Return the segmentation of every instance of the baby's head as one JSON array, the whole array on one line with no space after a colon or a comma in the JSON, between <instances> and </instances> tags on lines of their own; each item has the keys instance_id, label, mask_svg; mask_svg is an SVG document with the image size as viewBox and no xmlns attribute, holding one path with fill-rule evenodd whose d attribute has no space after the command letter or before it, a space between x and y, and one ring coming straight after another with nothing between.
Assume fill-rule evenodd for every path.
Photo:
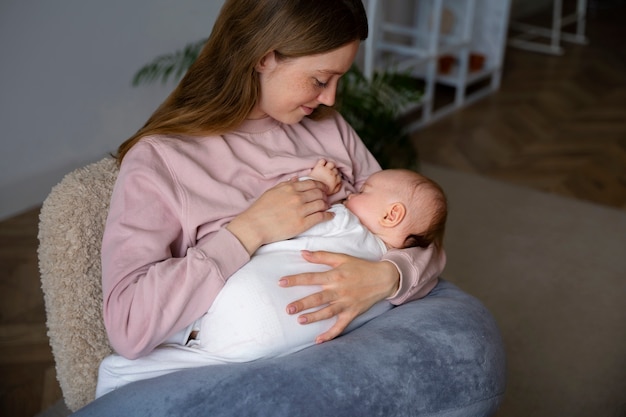
<instances>
[{"instance_id":1,"label":"baby's head","mask_svg":"<svg viewBox=\"0 0 626 417\"><path fill-rule=\"evenodd\" d=\"M447 215L447 201L444 193L440 186L430 179L413 171L395 169L380 171L370 176L365 183L359 193L350 195L344 204L360 219L362 224L379 237L391 248L426 247L433 243L438 249L442 247Z\"/></svg>"}]
</instances>

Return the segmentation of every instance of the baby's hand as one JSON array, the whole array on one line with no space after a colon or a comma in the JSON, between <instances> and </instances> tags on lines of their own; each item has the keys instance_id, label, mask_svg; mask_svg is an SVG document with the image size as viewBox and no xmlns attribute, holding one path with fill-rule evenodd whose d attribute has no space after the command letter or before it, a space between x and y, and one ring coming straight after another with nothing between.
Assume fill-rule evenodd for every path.
<instances>
[{"instance_id":1,"label":"baby's hand","mask_svg":"<svg viewBox=\"0 0 626 417\"><path fill-rule=\"evenodd\" d=\"M342 184L341 175L336 167L334 162L328 161L324 159L320 159L310 173L310 177L323 183L328 187L328 196L337 193L340 189Z\"/></svg>"}]
</instances>

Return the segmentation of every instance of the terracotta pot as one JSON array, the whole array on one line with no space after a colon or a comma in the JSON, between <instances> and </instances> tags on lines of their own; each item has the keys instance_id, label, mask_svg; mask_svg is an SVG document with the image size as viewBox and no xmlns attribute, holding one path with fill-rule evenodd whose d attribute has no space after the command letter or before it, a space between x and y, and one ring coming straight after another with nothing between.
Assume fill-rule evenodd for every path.
<instances>
[{"instance_id":1,"label":"terracotta pot","mask_svg":"<svg viewBox=\"0 0 626 417\"><path fill-rule=\"evenodd\" d=\"M471 72L475 72L480 70L483 69L485 61L485 57L483 54L475 53L471 53L469 57L469 71Z\"/></svg>"},{"instance_id":2,"label":"terracotta pot","mask_svg":"<svg viewBox=\"0 0 626 417\"><path fill-rule=\"evenodd\" d=\"M438 62L438 72L441 74L449 74L456 60L454 56L448 55L444 55L439 57Z\"/></svg>"}]
</instances>

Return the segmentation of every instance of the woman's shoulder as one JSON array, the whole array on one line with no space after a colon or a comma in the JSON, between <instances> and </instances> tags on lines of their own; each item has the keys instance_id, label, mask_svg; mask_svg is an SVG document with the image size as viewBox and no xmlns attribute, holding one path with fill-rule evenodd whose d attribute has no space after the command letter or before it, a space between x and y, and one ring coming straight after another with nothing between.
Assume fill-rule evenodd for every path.
<instances>
[{"instance_id":1,"label":"woman's shoulder","mask_svg":"<svg viewBox=\"0 0 626 417\"><path fill-rule=\"evenodd\" d=\"M178 156L189 155L193 155L207 138L208 137L199 137L176 135L164 135L158 134L143 137L130 149L125 159L163 159L168 160Z\"/></svg>"},{"instance_id":2,"label":"woman's shoulder","mask_svg":"<svg viewBox=\"0 0 626 417\"><path fill-rule=\"evenodd\" d=\"M167 182L175 181L173 177L177 177L181 167L187 166L202 153L198 151L198 146L193 138L184 138L167 135L150 135L142 138L128 151L124 158L120 167L120 173L125 177L134 177L138 176L138 178L149 177L152 181Z\"/></svg>"},{"instance_id":3,"label":"woman's shoulder","mask_svg":"<svg viewBox=\"0 0 626 417\"><path fill-rule=\"evenodd\" d=\"M151 135L141 138L137 144L149 148L153 148L165 150L175 150L188 147L207 139L207 137L198 137L183 135L174 135L154 134L156 135Z\"/></svg>"}]
</instances>

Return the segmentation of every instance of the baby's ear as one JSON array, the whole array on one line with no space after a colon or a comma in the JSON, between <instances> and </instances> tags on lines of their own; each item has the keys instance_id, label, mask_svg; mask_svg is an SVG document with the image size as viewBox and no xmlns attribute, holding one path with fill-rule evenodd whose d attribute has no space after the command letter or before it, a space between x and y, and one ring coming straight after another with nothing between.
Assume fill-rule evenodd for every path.
<instances>
[{"instance_id":1,"label":"baby's ear","mask_svg":"<svg viewBox=\"0 0 626 417\"><path fill-rule=\"evenodd\" d=\"M401 223L406 215L406 208L404 204L400 202L396 202L387 206L386 212L384 217L381 222L383 226L388 227L394 227Z\"/></svg>"}]
</instances>

